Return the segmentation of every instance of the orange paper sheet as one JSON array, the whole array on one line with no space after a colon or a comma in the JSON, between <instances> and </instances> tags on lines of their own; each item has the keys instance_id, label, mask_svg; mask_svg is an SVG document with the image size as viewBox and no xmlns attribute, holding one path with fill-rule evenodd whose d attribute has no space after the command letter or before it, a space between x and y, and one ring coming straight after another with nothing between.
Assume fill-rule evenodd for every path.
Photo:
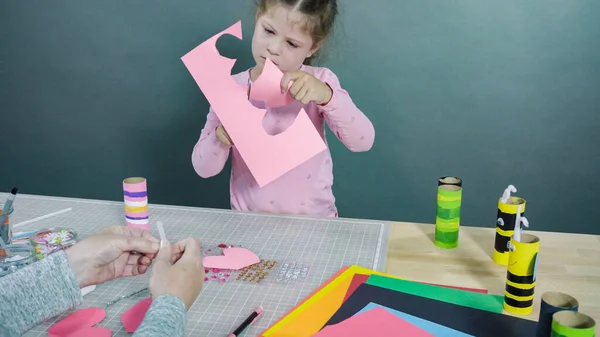
<instances>
[{"instance_id":1,"label":"orange paper sheet","mask_svg":"<svg viewBox=\"0 0 600 337\"><path fill-rule=\"evenodd\" d=\"M263 129L262 122L266 111L255 107L248 99L248 87L238 85L230 74L236 60L226 58L220 55L216 47L216 41L222 34L229 34L242 39L241 21L239 21L227 29L204 42L189 52L181 58L183 62L214 110L259 186L263 187L279 177L323 151L327 148L325 143L314 126L304 109L299 112L294 123L285 131L276 135L270 135ZM258 94L273 98L274 102L281 104L285 103L285 97L269 95L263 91ZM274 89L268 83L278 82L282 78L263 79L259 81L268 84L259 89ZM278 76L276 71L262 73L261 76ZM281 93L281 88L274 88Z\"/></svg>"},{"instance_id":2,"label":"orange paper sheet","mask_svg":"<svg viewBox=\"0 0 600 337\"><path fill-rule=\"evenodd\" d=\"M309 296L299 305L261 334L262 337L310 337L317 333L341 306L355 274L364 274L369 275L374 274L394 278L400 278L389 274L382 273L358 266L351 266L346 269L336 277L330 278L328 282L315 292Z\"/></svg>"}]
</instances>

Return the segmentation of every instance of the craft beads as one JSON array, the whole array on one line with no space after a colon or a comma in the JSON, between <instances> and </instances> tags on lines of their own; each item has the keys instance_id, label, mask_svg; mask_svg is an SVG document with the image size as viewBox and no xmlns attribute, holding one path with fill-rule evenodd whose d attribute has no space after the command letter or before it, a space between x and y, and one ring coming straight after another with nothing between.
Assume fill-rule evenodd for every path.
<instances>
[{"instance_id":1,"label":"craft beads","mask_svg":"<svg viewBox=\"0 0 600 337\"><path fill-rule=\"evenodd\" d=\"M205 275L204 282L210 282L212 281L220 283L226 283L229 279L234 271L230 270L223 269L217 268L205 268ZM223 249L227 248L238 247L242 247L235 245L229 245L222 243L203 249L202 254L204 256L218 256L223 255Z\"/></svg>"},{"instance_id":2,"label":"craft beads","mask_svg":"<svg viewBox=\"0 0 600 337\"><path fill-rule=\"evenodd\" d=\"M7 245L8 250L1 250L5 254L0 254L0 277L7 275L20 269L34 262L35 260L35 250L30 245L26 244L21 244L17 245Z\"/></svg>"},{"instance_id":3,"label":"craft beads","mask_svg":"<svg viewBox=\"0 0 600 337\"><path fill-rule=\"evenodd\" d=\"M73 245L77 242L77 234L74 230L66 228L57 228L52 228L39 231L30 237L30 244L36 249L36 259L42 259L58 250L65 249Z\"/></svg>"}]
</instances>

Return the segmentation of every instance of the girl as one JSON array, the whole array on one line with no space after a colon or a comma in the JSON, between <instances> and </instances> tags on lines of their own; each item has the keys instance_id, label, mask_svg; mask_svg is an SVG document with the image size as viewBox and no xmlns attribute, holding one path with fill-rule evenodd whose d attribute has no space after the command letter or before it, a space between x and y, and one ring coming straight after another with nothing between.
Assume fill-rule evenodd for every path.
<instances>
[{"instance_id":1,"label":"girl","mask_svg":"<svg viewBox=\"0 0 600 337\"><path fill-rule=\"evenodd\" d=\"M252 43L252 54L257 66L232 76L239 85L250 85L259 78L267 57L284 73L281 83L282 91L291 83L290 92L295 101L287 106L275 108L268 107L262 102L250 100L257 108L266 109L263 125L266 132L273 135L283 132L292 125L301 107L305 110L326 143L324 122L351 152L368 151L374 143L374 129L372 123L355 105L348 94L341 86L336 75L329 69L309 65L332 29L337 12L336 0L259 0ZM319 217L338 217L333 191L333 170L331 154L327 149L262 188L257 185L251 173L211 107L207 116L207 120L192 153L193 166L198 175L204 178L215 176L223 169L231 149L232 157L232 169L230 181L230 192L231 206L234 210L273 213L307 215Z\"/></svg>"}]
</instances>

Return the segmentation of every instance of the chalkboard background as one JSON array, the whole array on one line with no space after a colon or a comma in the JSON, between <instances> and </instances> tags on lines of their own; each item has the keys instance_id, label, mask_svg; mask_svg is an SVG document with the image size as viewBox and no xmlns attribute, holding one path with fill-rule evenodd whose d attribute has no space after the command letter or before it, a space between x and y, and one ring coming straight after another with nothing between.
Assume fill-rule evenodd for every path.
<instances>
[{"instance_id":1,"label":"chalkboard background","mask_svg":"<svg viewBox=\"0 0 600 337\"><path fill-rule=\"evenodd\" d=\"M600 234L594 210L600 205L600 2L592 0L567 1L547 0L520 1L442 0L340 0L340 17L321 64L334 70L356 103L371 118L376 130L375 146L367 153L351 153L329 133L334 162L335 191L341 216L416 222L435 222L437 178L449 174L463 178L462 225L494 227L497 201L508 184L516 185L519 195L527 199L527 215L532 229ZM219 176L202 180L191 167L191 151L198 138L208 110L207 101L179 58L208 38L242 19L244 40L226 36L217 43L223 55L237 59L234 73L252 66L250 51L254 14L251 0L203 1L116 0L56 1L4 1L0 3L0 99L2 155L0 170L0 190L8 191L16 184L22 193L122 200L121 179L130 176L147 176L150 203L229 208L229 164Z\"/></svg>"}]
</instances>

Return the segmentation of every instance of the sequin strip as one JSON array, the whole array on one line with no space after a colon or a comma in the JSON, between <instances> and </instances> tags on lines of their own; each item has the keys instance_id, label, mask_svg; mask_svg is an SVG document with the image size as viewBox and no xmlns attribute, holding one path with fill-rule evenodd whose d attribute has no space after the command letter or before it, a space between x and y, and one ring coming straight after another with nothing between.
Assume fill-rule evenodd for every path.
<instances>
[{"instance_id":1,"label":"sequin strip","mask_svg":"<svg viewBox=\"0 0 600 337\"><path fill-rule=\"evenodd\" d=\"M309 270L309 266L296 261L285 261L282 265L277 276L276 281L282 283L295 283L299 281L304 280L308 275Z\"/></svg>"},{"instance_id":2,"label":"sequin strip","mask_svg":"<svg viewBox=\"0 0 600 337\"><path fill-rule=\"evenodd\" d=\"M257 264L243 268L239 273L235 280L248 282L253 283L260 283L268 276L270 271L274 268L277 262L274 260L261 260L261 262Z\"/></svg>"}]
</instances>

